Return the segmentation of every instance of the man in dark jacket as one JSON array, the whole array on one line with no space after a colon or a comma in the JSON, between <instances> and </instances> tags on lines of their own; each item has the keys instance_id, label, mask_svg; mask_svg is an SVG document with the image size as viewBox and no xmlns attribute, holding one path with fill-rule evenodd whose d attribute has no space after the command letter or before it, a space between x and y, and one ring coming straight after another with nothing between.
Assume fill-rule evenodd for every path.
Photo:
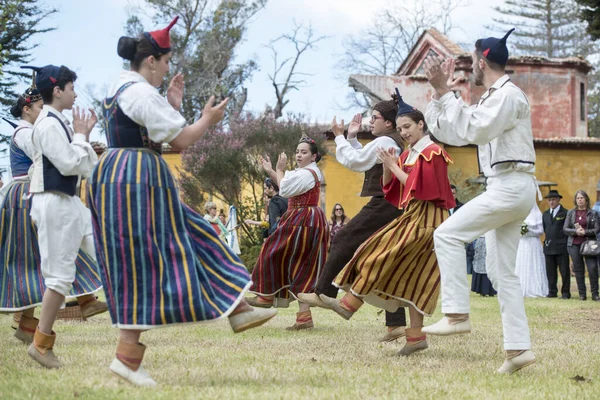
<instances>
[{"instance_id":1,"label":"man in dark jacket","mask_svg":"<svg viewBox=\"0 0 600 400\"><path fill-rule=\"evenodd\" d=\"M547 297L552 298L558 297L557 280L557 267L560 272L562 281L561 299L570 299L570 278L569 257L567 249L567 237L563 232L563 228L565 221L567 210L560 203L561 196L557 190L551 190L546 197L550 208L543 213L543 228L545 233L545 237L543 249L545 255L546 267L549 289L549 293Z\"/></svg>"}]
</instances>

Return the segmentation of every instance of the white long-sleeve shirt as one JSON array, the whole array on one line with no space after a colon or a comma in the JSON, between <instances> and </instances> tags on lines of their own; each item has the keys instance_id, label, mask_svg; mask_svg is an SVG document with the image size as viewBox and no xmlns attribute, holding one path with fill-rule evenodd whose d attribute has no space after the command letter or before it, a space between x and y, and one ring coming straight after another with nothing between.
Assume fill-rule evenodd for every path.
<instances>
[{"instance_id":1,"label":"white long-sleeve shirt","mask_svg":"<svg viewBox=\"0 0 600 400\"><path fill-rule=\"evenodd\" d=\"M289 198L303 194L314 188L316 183L312 173L308 169L313 170L322 184L323 180L323 175L315 162L311 162L306 168L299 168L292 171L286 171L283 178L280 183L280 188L279 195L285 198Z\"/></svg>"},{"instance_id":2,"label":"white long-sleeve shirt","mask_svg":"<svg viewBox=\"0 0 600 400\"><path fill-rule=\"evenodd\" d=\"M485 176L490 177L511 171L519 171L533 174L535 170L535 155L531 125L530 106L526 95L505 75L493 84L483 95L477 105L469 106L460 98L456 98L451 91L438 100L434 99L428 104L425 115L428 126L437 139L445 143L456 146L464 146L470 144L478 144L478 155L481 170Z\"/></svg>"},{"instance_id":3,"label":"white long-sleeve shirt","mask_svg":"<svg viewBox=\"0 0 600 400\"><path fill-rule=\"evenodd\" d=\"M378 159L377 152L378 147L386 150L392 147L395 148L398 154L400 151L400 147L392 138L385 136L378 137L363 147L357 139L347 139L342 135L335 137L336 149L336 160L345 167L356 172L365 172L382 162Z\"/></svg>"},{"instance_id":4,"label":"white long-sleeve shirt","mask_svg":"<svg viewBox=\"0 0 600 400\"><path fill-rule=\"evenodd\" d=\"M98 160L96 153L86 139L86 135L79 133L74 133L67 118L61 113L49 105L44 106L34 125L32 137L33 149L33 167L30 171L31 175L30 193L37 193L44 192L43 159L43 155L50 161L63 176L77 176L86 178L90 176ZM49 112L55 114L66 127L69 135L73 139L70 143L64 130L59 121L52 117L48 117Z\"/></svg>"},{"instance_id":5,"label":"white long-sleeve shirt","mask_svg":"<svg viewBox=\"0 0 600 400\"><path fill-rule=\"evenodd\" d=\"M118 99L118 104L124 114L130 118L136 123L146 128L150 139L156 143L169 142L176 138L187 124L184 117L168 103L167 99L160 94L156 88L149 84L143 76L134 71L122 71L117 81L113 86L108 93L108 97L113 97L120 87L129 82L137 82L123 91Z\"/></svg>"}]
</instances>

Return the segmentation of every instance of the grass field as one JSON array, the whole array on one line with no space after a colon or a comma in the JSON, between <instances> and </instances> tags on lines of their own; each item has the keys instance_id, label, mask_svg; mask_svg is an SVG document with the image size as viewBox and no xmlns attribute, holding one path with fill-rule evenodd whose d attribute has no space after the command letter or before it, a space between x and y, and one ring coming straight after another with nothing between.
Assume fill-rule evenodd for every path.
<instances>
[{"instance_id":1,"label":"grass field","mask_svg":"<svg viewBox=\"0 0 600 400\"><path fill-rule=\"evenodd\" d=\"M376 339L383 333L384 315L368 305L364 307L349 322L326 310L313 310L315 330L289 333L283 329L293 323L297 305L281 310L278 316L264 327L236 335L232 333L227 322L178 326L150 331L141 337L148 347L143 365L160 385L155 389L140 389L123 382L109 372L108 365L113 358L118 332L112 327L107 313L83 323L59 321L55 326L58 337L55 351L67 366L59 370L44 370L26 355L26 346L14 338L10 315L0 315L0 399L88 399L145 399L149 398L168 399L307 399L349 398L368 399L526 399L591 399L600 397L600 302L548 299L527 299L526 304L532 332L533 346L539 362L512 376L501 376L493 374L503 361L501 327L497 299L472 295L472 322L475 330L469 335L454 337L430 337L428 350L406 358L395 356L404 341L381 345ZM428 324L438 319L439 313L424 322ZM584 377L582 381L570 379L578 375Z\"/></svg>"}]
</instances>

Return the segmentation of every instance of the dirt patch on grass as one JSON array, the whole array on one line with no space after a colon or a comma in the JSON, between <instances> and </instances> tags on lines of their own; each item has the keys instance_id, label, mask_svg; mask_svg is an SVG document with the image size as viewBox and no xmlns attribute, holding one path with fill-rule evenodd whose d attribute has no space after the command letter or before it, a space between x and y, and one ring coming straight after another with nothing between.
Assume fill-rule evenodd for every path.
<instances>
[{"instance_id":1,"label":"dirt patch on grass","mask_svg":"<svg viewBox=\"0 0 600 400\"><path fill-rule=\"evenodd\" d=\"M566 325L577 326L578 330L583 331L600 332L600 313L598 309L592 309L578 310L570 310L569 314L565 316L564 322Z\"/></svg>"}]
</instances>

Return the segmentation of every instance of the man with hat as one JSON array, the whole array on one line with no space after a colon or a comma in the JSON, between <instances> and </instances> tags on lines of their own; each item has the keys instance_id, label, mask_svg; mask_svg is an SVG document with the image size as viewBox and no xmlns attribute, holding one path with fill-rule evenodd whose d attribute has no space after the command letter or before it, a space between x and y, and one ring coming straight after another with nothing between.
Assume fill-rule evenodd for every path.
<instances>
[{"instance_id":1,"label":"man with hat","mask_svg":"<svg viewBox=\"0 0 600 400\"><path fill-rule=\"evenodd\" d=\"M487 255L486 266L490 280L497 291L503 326L506 360L497 372L509 374L536 362L531 348L530 333L519 278L515 272L516 253L520 237L520 227L534 204L537 185L534 178L535 159L529 102L526 95L511 80L504 70L509 57L506 41L513 29L500 39L492 37L478 40L472 55L475 83L487 89L476 105L469 106L449 89L459 80L454 79L454 59L442 62L431 58L425 61L425 71L435 93L426 110L426 119L433 135L441 141L454 146L478 145L479 167L487 179L486 191L466 204L456 212L457 216L446 220L435 232L434 243L441 274L443 319L433 325L423 328L423 332L435 335L450 335L471 332L469 294L466 272L465 245L485 233Z\"/></svg>"},{"instance_id":2,"label":"man with hat","mask_svg":"<svg viewBox=\"0 0 600 400\"><path fill-rule=\"evenodd\" d=\"M547 297L552 298L558 297L557 280L557 267L560 271L562 282L561 294L561 299L570 299L570 278L569 257L567 249L567 237L563 231L567 210L560 203L561 196L557 190L550 190L546 197L549 207L543 214L543 226L545 237L543 249L544 251L549 289L549 293Z\"/></svg>"}]
</instances>

